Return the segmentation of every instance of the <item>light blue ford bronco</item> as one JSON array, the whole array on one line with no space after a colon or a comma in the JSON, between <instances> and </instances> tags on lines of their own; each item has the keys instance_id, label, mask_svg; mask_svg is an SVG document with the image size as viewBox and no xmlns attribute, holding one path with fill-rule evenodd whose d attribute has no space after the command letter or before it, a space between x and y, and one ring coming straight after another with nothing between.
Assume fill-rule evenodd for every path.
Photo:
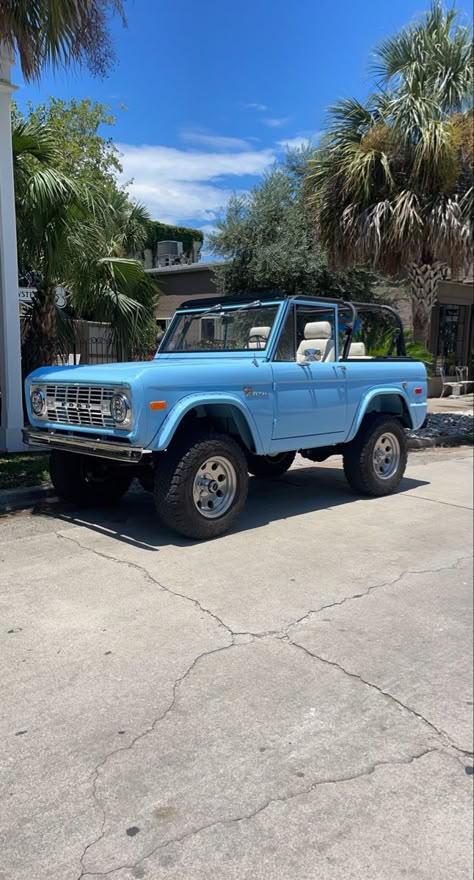
<instances>
[{"instance_id":1,"label":"light blue ford bronco","mask_svg":"<svg viewBox=\"0 0 474 880\"><path fill-rule=\"evenodd\" d=\"M207 299L185 303L176 313L152 361L101 365L39 368L26 379L26 397L31 428L25 429L24 441L34 447L51 447L50 475L60 498L86 505L118 501L136 476L145 488L153 492L158 515L169 526L187 537L204 540L222 534L234 524L246 501L249 473L260 478L281 476L291 465L297 452L315 462L336 454L342 455L346 477L356 492L379 496L394 492L404 473L407 457L406 428L418 429L427 413L427 379L424 364L406 356L402 323L397 312L388 306L273 294L259 297ZM377 322L384 326L388 352L382 356L368 354L367 340Z\"/></svg>"}]
</instances>

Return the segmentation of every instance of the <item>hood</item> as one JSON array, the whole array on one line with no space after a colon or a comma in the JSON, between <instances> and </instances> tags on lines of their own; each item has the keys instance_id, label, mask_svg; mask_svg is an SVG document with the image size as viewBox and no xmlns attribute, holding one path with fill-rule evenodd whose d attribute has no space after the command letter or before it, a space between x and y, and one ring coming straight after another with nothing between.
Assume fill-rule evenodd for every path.
<instances>
[{"instance_id":1,"label":"hood","mask_svg":"<svg viewBox=\"0 0 474 880\"><path fill-rule=\"evenodd\" d=\"M152 371L159 375L161 371L166 371L168 378L174 369L186 367L192 371L198 367L207 368L211 365L216 366L216 360L222 367L222 360L242 363L243 358L230 355L224 357L213 354L207 357L172 356L174 355L158 356L149 361L88 365L43 367L36 370L28 376L28 381L46 384L67 383L98 384L129 384L140 379L146 374ZM247 354L245 360L250 360Z\"/></svg>"},{"instance_id":2,"label":"hood","mask_svg":"<svg viewBox=\"0 0 474 880\"><path fill-rule=\"evenodd\" d=\"M68 366L42 367L31 373L28 379L33 382L49 383L114 384L127 384L140 377L148 370L157 368L157 361L139 362Z\"/></svg>"}]
</instances>

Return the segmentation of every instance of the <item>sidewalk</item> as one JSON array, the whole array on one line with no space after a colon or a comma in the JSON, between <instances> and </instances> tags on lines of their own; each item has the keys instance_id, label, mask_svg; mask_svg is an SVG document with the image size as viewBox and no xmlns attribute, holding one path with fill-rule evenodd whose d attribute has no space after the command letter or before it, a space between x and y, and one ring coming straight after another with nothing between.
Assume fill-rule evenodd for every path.
<instances>
[{"instance_id":1,"label":"sidewalk","mask_svg":"<svg viewBox=\"0 0 474 880\"><path fill-rule=\"evenodd\" d=\"M428 398L428 413L449 413L453 412L460 413L472 413L474 409L474 394L470 393L457 397L452 396L440 398Z\"/></svg>"}]
</instances>

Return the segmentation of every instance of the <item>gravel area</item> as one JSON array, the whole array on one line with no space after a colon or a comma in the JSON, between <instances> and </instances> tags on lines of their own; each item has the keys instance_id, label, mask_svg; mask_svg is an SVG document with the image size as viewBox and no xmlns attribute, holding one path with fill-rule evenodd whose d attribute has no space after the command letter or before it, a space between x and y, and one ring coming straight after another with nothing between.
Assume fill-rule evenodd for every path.
<instances>
[{"instance_id":1,"label":"gravel area","mask_svg":"<svg viewBox=\"0 0 474 880\"><path fill-rule=\"evenodd\" d=\"M452 411L448 413L435 413L429 414L425 425L417 431L408 431L409 438L441 440L445 438L448 440L463 435L472 435L474 432L474 411L469 410L460 412Z\"/></svg>"}]
</instances>

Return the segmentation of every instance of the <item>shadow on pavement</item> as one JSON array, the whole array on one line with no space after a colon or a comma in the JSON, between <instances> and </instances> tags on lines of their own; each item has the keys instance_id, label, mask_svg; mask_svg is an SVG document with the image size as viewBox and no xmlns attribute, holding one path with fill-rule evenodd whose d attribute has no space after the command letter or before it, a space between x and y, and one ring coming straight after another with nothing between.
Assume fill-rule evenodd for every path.
<instances>
[{"instance_id":1,"label":"shadow on pavement","mask_svg":"<svg viewBox=\"0 0 474 880\"><path fill-rule=\"evenodd\" d=\"M247 504L238 522L229 534L250 530L265 526L274 521L356 502L360 497L349 488L342 470L332 467L313 466L293 469L278 479L265 480L250 478ZM79 508L57 501L37 507L35 515L48 515L67 523L83 527L147 551L156 552L163 546L189 546L199 542L181 537L162 525L155 512L152 495L136 486L123 499L119 507ZM397 493L401 494L416 487L430 485L427 481L404 478ZM384 499L364 498L374 504Z\"/></svg>"}]
</instances>

